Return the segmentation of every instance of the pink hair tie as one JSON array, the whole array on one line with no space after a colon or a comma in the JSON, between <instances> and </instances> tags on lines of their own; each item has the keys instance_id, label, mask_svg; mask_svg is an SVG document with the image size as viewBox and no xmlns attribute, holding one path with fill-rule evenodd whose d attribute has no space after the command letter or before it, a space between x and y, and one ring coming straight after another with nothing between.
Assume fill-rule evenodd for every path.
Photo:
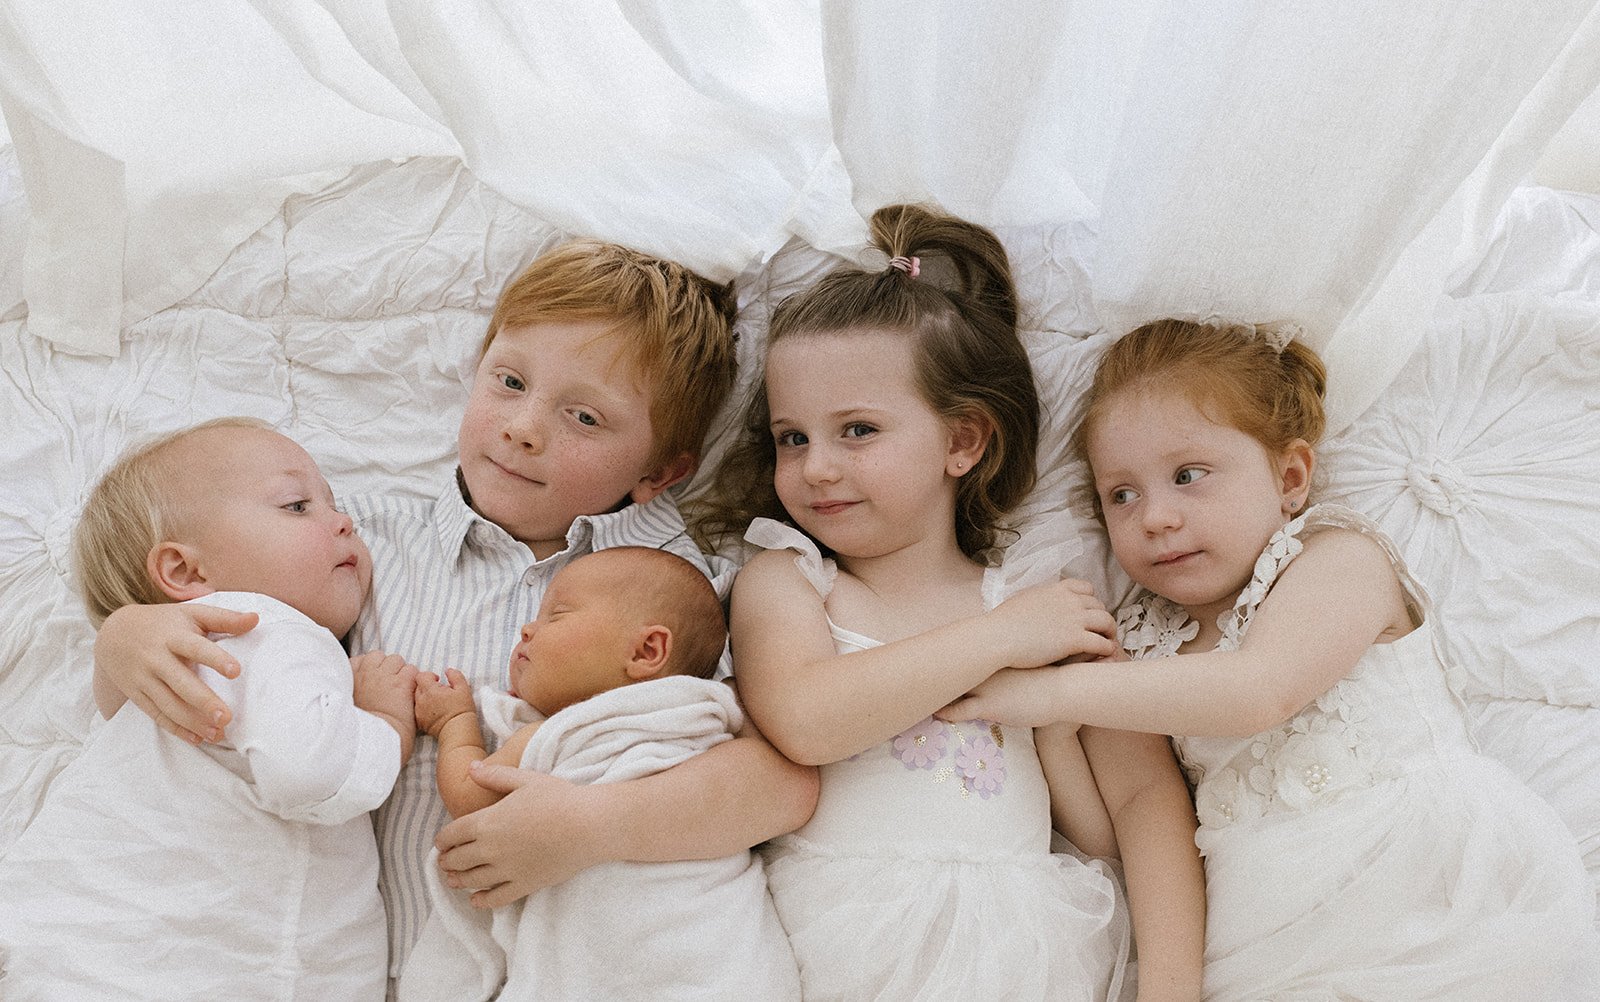
<instances>
[{"instance_id":1,"label":"pink hair tie","mask_svg":"<svg viewBox=\"0 0 1600 1002\"><path fill-rule=\"evenodd\" d=\"M896 256L889 260L889 267L898 269L907 273L910 278L915 279L920 275L920 257Z\"/></svg>"}]
</instances>

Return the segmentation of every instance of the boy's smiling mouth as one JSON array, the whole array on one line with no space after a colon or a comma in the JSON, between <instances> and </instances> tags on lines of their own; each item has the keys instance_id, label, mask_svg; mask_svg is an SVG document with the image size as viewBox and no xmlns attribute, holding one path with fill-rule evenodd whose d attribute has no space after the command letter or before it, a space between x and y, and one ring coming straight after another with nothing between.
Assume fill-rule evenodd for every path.
<instances>
[{"instance_id":1,"label":"boy's smiling mouth","mask_svg":"<svg viewBox=\"0 0 1600 1002\"><path fill-rule=\"evenodd\" d=\"M508 476L525 482L543 486L543 482L519 473L495 460L491 459L488 461L497 469L504 474Z\"/></svg>"}]
</instances>

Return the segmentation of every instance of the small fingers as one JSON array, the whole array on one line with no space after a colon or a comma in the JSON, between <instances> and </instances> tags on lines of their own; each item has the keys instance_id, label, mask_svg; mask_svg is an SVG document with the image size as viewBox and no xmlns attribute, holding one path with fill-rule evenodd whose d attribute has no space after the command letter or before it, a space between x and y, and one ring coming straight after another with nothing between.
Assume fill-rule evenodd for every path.
<instances>
[{"instance_id":1,"label":"small fingers","mask_svg":"<svg viewBox=\"0 0 1600 1002\"><path fill-rule=\"evenodd\" d=\"M229 678L237 678L241 670L241 664L218 644L202 636L186 634L173 639L168 648L173 655L190 665L204 665Z\"/></svg>"},{"instance_id":2,"label":"small fingers","mask_svg":"<svg viewBox=\"0 0 1600 1002\"><path fill-rule=\"evenodd\" d=\"M476 892L471 897L471 903L474 908L483 909L491 909L510 904L525 896L525 892L519 892L512 883L506 882L489 889Z\"/></svg>"},{"instance_id":3,"label":"small fingers","mask_svg":"<svg viewBox=\"0 0 1600 1002\"><path fill-rule=\"evenodd\" d=\"M193 623L206 632L238 635L249 631L257 625L260 616L253 612L240 612L200 603L195 603L189 607Z\"/></svg>"},{"instance_id":4,"label":"small fingers","mask_svg":"<svg viewBox=\"0 0 1600 1002\"><path fill-rule=\"evenodd\" d=\"M152 719L159 728L193 745L198 745L201 741L200 737L192 731L179 725L170 717L160 711L149 697L142 693L138 693L130 697L130 701L140 711Z\"/></svg>"},{"instance_id":5,"label":"small fingers","mask_svg":"<svg viewBox=\"0 0 1600 1002\"><path fill-rule=\"evenodd\" d=\"M468 683L463 673L459 670L455 668L446 668L446 676L451 687L467 687Z\"/></svg>"},{"instance_id":6,"label":"small fingers","mask_svg":"<svg viewBox=\"0 0 1600 1002\"><path fill-rule=\"evenodd\" d=\"M173 723L171 732L182 736L185 731L207 741L216 741L222 738L224 729L231 716L225 704L187 670L176 672L169 677L153 679L142 695L151 708L150 715L156 719L165 718Z\"/></svg>"}]
</instances>

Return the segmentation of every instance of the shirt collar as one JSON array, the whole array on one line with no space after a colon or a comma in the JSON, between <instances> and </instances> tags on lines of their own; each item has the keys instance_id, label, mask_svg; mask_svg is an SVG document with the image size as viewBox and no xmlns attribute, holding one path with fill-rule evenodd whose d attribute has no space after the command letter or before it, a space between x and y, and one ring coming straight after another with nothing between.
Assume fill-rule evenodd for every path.
<instances>
[{"instance_id":1,"label":"shirt collar","mask_svg":"<svg viewBox=\"0 0 1600 1002\"><path fill-rule=\"evenodd\" d=\"M554 560L592 551L596 532L604 531L612 545L635 545L658 548L686 534L687 530L675 502L666 492L645 504L629 503L614 512L578 516L568 530L565 549L545 559ZM435 502L434 521L440 545L446 555L457 558L474 535L525 547L502 528L481 516L468 505L461 471L458 466Z\"/></svg>"}]
</instances>

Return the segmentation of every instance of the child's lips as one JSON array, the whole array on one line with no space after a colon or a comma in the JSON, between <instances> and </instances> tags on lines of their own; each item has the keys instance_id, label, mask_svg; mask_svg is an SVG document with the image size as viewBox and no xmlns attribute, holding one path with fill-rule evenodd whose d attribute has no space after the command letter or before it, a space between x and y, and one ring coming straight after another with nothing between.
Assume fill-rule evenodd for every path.
<instances>
[{"instance_id":1,"label":"child's lips","mask_svg":"<svg viewBox=\"0 0 1600 1002\"><path fill-rule=\"evenodd\" d=\"M497 469L504 474L512 478L525 482L543 486L543 482L528 476L522 474L513 469L502 464L490 458L489 462Z\"/></svg>"},{"instance_id":2,"label":"child's lips","mask_svg":"<svg viewBox=\"0 0 1600 1002\"><path fill-rule=\"evenodd\" d=\"M826 501L814 503L810 505L811 510L820 515L832 515L845 511L859 503L855 501Z\"/></svg>"},{"instance_id":3,"label":"child's lips","mask_svg":"<svg viewBox=\"0 0 1600 1002\"><path fill-rule=\"evenodd\" d=\"M1154 563L1158 566L1168 567L1179 564L1197 555L1201 551L1174 551L1158 555Z\"/></svg>"}]
</instances>

